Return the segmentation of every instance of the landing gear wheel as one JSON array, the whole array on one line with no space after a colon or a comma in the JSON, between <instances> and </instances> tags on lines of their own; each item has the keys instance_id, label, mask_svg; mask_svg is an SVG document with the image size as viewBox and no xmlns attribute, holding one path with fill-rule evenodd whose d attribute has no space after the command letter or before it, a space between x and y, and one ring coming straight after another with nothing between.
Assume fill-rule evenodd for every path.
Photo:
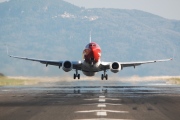
<instances>
[{"instance_id":1,"label":"landing gear wheel","mask_svg":"<svg viewBox=\"0 0 180 120\"><path fill-rule=\"evenodd\" d=\"M74 75L74 79L76 79L76 76L79 80L80 78L80 74L78 74L78 70L76 70L76 73Z\"/></svg>"},{"instance_id":2,"label":"landing gear wheel","mask_svg":"<svg viewBox=\"0 0 180 120\"><path fill-rule=\"evenodd\" d=\"M108 75L107 73L105 77L106 79L107 81L108 79Z\"/></svg>"},{"instance_id":3,"label":"landing gear wheel","mask_svg":"<svg viewBox=\"0 0 180 120\"><path fill-rule=\"evenodd\" d=\"M74 79L76 79L76 74L74 74Z\"/></svg>"},{"instance_id":4,"label":"landing gear wheel","mask_svg":"<svg viewBox=\"0 0 180 120\"><path fill-rule=\"evenodd\" d=\"M106 70L104 70L104 74L101 75L101 78L103 81L104 77L107 81L108 79L108 74L106 74Z\"/></svg>"},{"instance_id":5,"label":"landing gear wheel","mask_svg":"<svg viewBox=\"0 0 180 120\"><path fill-rule=\"evenodd\" d=\"M102 81L104 79L104 75L102 73L101 78Z\"/></svg>"},{"instance_id":6,"label":"landing gear wheel","mask_svg":"<svg viewBox=\"0 0 180 120\"><path fill-rule=\"evenodd\" d=\"M77 77L78 77L79 80L80 78L80 74L79 73Z\"/></svg>"}]
</instances>

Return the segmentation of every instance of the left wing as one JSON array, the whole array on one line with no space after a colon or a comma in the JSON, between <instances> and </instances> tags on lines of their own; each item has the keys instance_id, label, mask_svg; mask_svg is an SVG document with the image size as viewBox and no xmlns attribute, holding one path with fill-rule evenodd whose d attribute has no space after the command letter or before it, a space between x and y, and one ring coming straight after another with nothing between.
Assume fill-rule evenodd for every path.
<instances>
[{"instance_id":1,"label":"left wing","mask_svg":"<svg viewBox=\"0 0 180 120\"><path fill-rule=\"evenodd\" d=\"M168 59L156 60L149 61L145 61L135 62L125 62L119 63L123 66L121 67L134 67L138 66L142 64L154 63L159 62L163 62L172 60L172 58Z\"/></svg>"},{"instance_id":2,"label":"left wing","mask_svg":"<svg viewBox=\"0 0 180 120\"><path fill-rule=\"evenodd\" d=\"M124 67L134 67L135 69L135 67L140 65L143 64L154 63L159 62L163 62L173 60L172 58L168 59L156 60L147 61L143 61L133 62L117 62L116 63L118 63L121 67L122 70ZM111 65L114 63L115 63L115 62L106 62L102 62L100 68L100 70L106 70L111 69Z\"/></svg>"}]
</instances>

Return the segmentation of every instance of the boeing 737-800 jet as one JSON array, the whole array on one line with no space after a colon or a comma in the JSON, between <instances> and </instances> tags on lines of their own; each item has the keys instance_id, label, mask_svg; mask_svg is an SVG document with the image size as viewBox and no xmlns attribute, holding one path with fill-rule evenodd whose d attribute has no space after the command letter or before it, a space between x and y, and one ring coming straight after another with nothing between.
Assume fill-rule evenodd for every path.
<instances>
[{"instance_id":1,"label":"boeing 737-800 jet","mask_svg":"<svg viewBox=\"0 0 180 120\"><path fill-rule=\"evenodd\" d=\"M8 55L11 57L26 60L39 62L46 65L46 68L48 65L52 65L60 67L58 68L62 67L62 69L66 72L70 72L73 68L76 72L74 75L74 79L78 78L79 80L80 78L80 74L78 74L78 71L82 71L86 76L93 76L98 72L103 71L103 73L101 76L102 81L105 77L106 81L108 79L108 75L106 74L107 70L111 70L114 73L116 73L122 70L126 67L134 67L138 66L142 64L153 63L158 62L162 62L172 60L172 58L170 59L156 60L148 61L130 62L120 62L116 61L112 62L102 62L101 59L101 52L102 52L100 47L97 43L93 42L91 42L91 36L90 38L90 43L86 45L85 49L83 51L83 61L68 61L70 60L62 61L58 61L46 60L29 58L16 56Z\"/></svg>"}]
</instances>

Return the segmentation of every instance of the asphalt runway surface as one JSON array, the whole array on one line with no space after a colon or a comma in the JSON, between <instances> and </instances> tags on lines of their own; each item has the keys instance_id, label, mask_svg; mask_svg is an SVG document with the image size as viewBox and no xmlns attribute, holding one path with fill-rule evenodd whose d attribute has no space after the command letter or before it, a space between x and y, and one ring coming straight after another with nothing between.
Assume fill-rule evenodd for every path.
<instances>
[{"instance_id":1,"label":"asphalt runway surface","mask_svg":"<svg viewBox=\"0 0 180 120\"><path fill-rule=\"evenodd\" d=\"M180 120L180 86L177 85L157 84L146 85L142 84L135 85L119 84L114 85L106 84L101 85L96 83L96 86L92 86L92 80L91 84L87 83L87 85L81 84L77 87L78 83L74 82L69 85L53 84L45 85L45 84L33 86L6 86L0 87L0 120Z\"/></svg>"}]
</instances>

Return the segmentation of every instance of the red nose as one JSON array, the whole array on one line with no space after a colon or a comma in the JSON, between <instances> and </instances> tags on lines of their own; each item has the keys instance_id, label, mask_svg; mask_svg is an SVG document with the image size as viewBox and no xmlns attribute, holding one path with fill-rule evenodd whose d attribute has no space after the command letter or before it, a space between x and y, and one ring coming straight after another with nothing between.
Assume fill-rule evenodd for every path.
<instances>
[{"instance_id":1,"label":"red nose","mask_svg":"<svg viewBox=\"0 0 180 120\"><path fill-rule=\"evenodd\" d=\"M95 62L99 62L98 61L100 57L100 53L99 49L98 49L94 47L90 48L91 50L91 60L94 60Z\"/></svg>"}]
</instances>

